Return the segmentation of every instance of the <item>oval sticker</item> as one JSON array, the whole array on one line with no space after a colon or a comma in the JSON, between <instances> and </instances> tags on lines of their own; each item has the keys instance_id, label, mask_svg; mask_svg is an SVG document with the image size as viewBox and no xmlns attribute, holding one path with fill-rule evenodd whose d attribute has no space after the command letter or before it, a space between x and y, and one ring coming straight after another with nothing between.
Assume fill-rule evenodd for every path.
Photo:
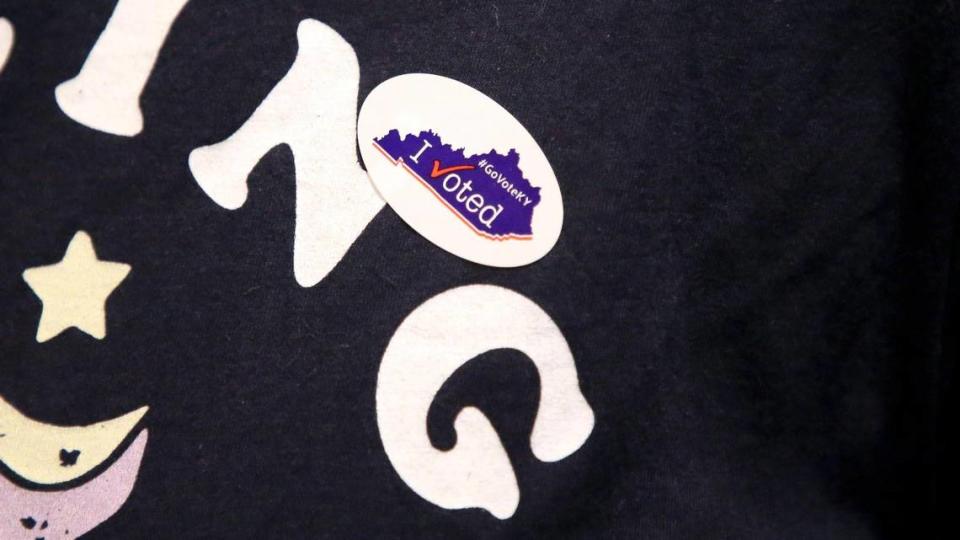
<instances>
[{"instance_id":1,"label":"oval sticker","mask_svg":"<svg viewBox=\"0 0 960 540\"><path fill-rule=\"evenodd\" d=\"M358 141L367 171L378 191L399 216L427 239L450 253L477 263L499 267L513 267L532 263L547 254L559 238L563 219L563 204L557 179L544 153L530 134L509 112L483 93L453 79L429 74L404 74L381 83L368 95L358 115Z\"/></svg>"}]
</instances>

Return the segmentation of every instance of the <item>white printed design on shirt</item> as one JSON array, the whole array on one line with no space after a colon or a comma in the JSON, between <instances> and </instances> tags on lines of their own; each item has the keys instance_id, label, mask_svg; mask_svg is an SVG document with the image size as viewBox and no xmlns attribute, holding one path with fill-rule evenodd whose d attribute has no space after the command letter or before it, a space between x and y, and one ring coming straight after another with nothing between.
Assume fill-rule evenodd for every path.
<instances>
[{"instance_id":1,"label":"white printed design on shirt","mask_svg":"<svg viewBox=\"0 0 960 540\"><path fill-rule=\"evenodd\" d=\"M353 48L330 27L316 20L301 21L297 31L299 50L292 67L240 128L225 141L193 150L189 157L189 166L200 187L219 205L230 210L240 208L248 197L247 177L265 153L277 145L288 143L294 156L296 180L296 218L294 244L294 276L302 287L315 286L332 270L371 220L385 205L356 159L356 107L359 83L359 65Z\"/></svg>"},{"instance_id":2,"label":"white printed design on shirt","mask_svg":"<svg viewBox=\"0 0 960 540\"><path fill-rule=\"evenodd\" d=\"M13 48L14 40L14 30L13 26L8 19L0 17L0 72L1 74Z\"/></svg>"},{"instance_id":3,"label":"white printed design on shirt","mask_svg":"<svg viewBox=\"0 0 960 540\"><path fill-rule=\"evenodd\" d=\"M176 17L189 0L120 0L104 30L93 47L77 76L60 84L55 91L56 100L63 112L76 121L90 128L121 136L135 136L143 130L143 117L139 103L142 92L153 69L160 50Z\"/></svg>"},{"instance_id":4,"label":"white printed design on shirt","mask_svg":"<svg viewBox=\"0 0 960 540\"><path fill-rule=\"evenodd\" d=\"M420 496L445 509L480 507L503 520L513 515L519 503L519 489L511 463L497 434L487 417L475 407L465 407L455 419L456 445L449 451L440 451L431 444L426 429L427 410L445 381L461 366L482 353L493 349L512 348L527 354L539 372L541 386L540 401L531 436L531 451L543 462L559 461L579 449L591 434L595 415L581 392L573 356L559 328L537 304L514 291L491 285L472 285L448 290L419 305L399 326L384 352L377 381L376 404L378 424L386 455L404 482Z\"/></svg>"}]
</instances>

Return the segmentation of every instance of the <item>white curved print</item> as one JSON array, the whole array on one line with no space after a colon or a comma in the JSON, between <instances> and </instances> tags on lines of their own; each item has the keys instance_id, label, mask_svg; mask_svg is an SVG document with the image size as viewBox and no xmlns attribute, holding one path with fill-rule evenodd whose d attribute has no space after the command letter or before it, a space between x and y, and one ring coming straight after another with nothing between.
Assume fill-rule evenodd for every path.
<instances>
[{"instance_id":1,"label":"white curved print","mask_svg":"<svg viewBox=\"0 0 960 540\"><path fill-rule=\"evenodd\" d=\"M248 197L247 177L262 156L277 145L288 143L294 156L296 180L296 219L294 245L294 272L297 282L304 287L314 286L333 269L366 226L384 205L356 158L356 107L359 84L359 65L353 48L330 27L316 20L307 19L300 23L297 33L299 48L294 64L249 118L233 135L220 143L195 149L189 156L189 166L200 187L219 205L230 210L240 208Z\"/></svg>"},{"instance_id":2,"label":"white curved print","mask_svg":"<svg viewBox=\"0 0 960 540\"><path fill-rule=\"evenodd\" d=\"M453 289L433 297L413 311L398 328L387 347L379 371L376 398L378 426L387 456L402 479L419 495L438 506L449 509L481 507L502 520L513 516L519 501L519 489L511 464L498 435L485 415L474 407L465 407L455 419L456 445L449 451L440 451L431 444L426 431L427 410L445 381L463 364L491 349L514 348L530 357L539 372L541 386L540 401L531 437L531 450L540 461L551 462L563 459L581 447L594 428L594 414L580 390L573 356L559 328L538 305L518 293L492 285L473 285Z\"/></svg>"},{"instance_id":3,"label":"white curved print","mask_svg":"<svg viewBox=\"0 0 960 540\"><path fill-rule=\"evenodd\" d=\"M14 41L14 28L8 19L0 17L0 74L2 72L11 52Z\"/></svg>"},{"instance_id":4,"label":"white curved print","mask_svg":"<svg viewBox=\"0 0 960 540\"><path fill-rule=\"evenodd\" d=\"M143 128L143 117L140 106L140 97L153 68L160 50L176 17L189 0L120 0L104 30L93 47L77 76L58 85L55 91L56 101L64 113L79 123L91 128L116 135L131 136L139 134Z\"/></svg>"}]
</instances>

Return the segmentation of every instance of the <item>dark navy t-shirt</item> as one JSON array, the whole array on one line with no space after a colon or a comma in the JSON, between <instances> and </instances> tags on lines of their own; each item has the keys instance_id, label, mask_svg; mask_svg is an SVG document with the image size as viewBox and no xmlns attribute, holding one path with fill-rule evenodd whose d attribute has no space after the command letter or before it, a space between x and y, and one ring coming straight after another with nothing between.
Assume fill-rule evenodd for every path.
<instances>
[{"instance_id":1,"label":"dark navy t-shirt","mask_svg":"<svg viewBox=\"0 0 960 540\"><path fill-rule=\"evenodd\" d=\"M2 0L0 18L0 538L89 538L947 538L955 527L947 500L956 478L957 231L960 202L960 13L952 1L826 1L398 2L103 0L79 2ZM538 262L515 268L495 268L463 260L429 241L377 198L356 161L354 110L382 81L406 73L435 73L466 83L499 103L524 125L549 159L563 195L563 228L556 246ZM227 151L202 179L197 148ZM453 351L473 351L433 380L440 362ZM444 466L474 441L478 457Z\"/></svg>"}]
</instances>

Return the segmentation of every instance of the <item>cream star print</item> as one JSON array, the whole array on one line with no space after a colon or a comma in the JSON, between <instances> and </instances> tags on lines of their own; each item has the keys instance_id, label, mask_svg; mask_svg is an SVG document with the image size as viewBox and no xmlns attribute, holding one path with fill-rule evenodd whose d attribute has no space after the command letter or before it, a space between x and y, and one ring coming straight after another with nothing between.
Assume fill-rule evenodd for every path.
<instances>
[{"instance_id":1,"label":"cream star print","mask_svg":"<svg viewBox=\"0 0 960 540\"><path fill-rule=\"evenodd\" d=\"M131 269L130 265L116 262L102 261L97 258L90 235L80 230L73 237L62 260L56 264L30 268L24 271L23 278L41 300L43 307L36 335L37 342L47 341L73 326L99 340L106 336L106 299L125 278Z\"/></svg>"}]
</instances>

